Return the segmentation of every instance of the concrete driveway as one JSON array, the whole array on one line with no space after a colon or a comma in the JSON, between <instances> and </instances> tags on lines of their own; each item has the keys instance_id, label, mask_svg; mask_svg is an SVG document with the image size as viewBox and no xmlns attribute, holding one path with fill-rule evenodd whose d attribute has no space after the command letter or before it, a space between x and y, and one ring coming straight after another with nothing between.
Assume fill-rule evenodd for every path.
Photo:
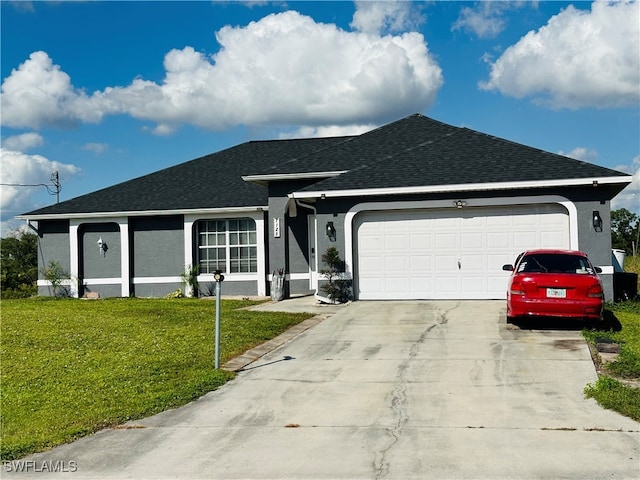
<instances>
[{"instance_id":1,"label":"concrete driveway","mask_svg":"<svg viewBox=\"0 0 640 480\"><path fill-rule=\"evenodd\" d=\"M330 479L443 479L549 479L640 478L640 424L584 399L583 387L597 378L587 347L578 331L522 330L504 323L504 302L452 301L408 301L404 302L358 302L336 309L336 313L245 368L233 382L182 408L130 423L126 429L111 429L27 459L32 467L28 475L34 478L77 478ZM34 472L56 464L74 472Z\"/></svg>"}]
</instances>

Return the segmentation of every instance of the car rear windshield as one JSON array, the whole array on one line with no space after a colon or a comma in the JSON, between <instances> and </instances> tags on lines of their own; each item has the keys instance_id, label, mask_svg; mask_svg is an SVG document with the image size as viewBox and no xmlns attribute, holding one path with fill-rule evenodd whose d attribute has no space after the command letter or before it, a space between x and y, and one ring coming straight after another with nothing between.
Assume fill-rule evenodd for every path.
<instances>
[{"instance_id":1,"label":"car rear windshield","mask_svg":"<svg viewBox=\"0 0 640 480\"><path fill-rule=\"evenodd\" d=\"M525 255L521 260L518 266L517 272L546 273L588 274L595 274L594 269L587 258L575 255L559 254L534 254L530 255Z\"/></svg>"}]
</instances>

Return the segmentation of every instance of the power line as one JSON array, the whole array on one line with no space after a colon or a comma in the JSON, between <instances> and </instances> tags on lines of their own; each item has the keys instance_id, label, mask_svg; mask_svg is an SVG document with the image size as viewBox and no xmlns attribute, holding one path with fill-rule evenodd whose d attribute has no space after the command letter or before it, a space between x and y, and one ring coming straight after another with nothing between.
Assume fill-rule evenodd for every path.
<instances>
[{"instance_id":1,"label":"power line","mask_svg":"<svg viewBox=\"0 0 640 480\"><path fill-rule=\"evenodd\" d=\"M4 183L0 183L1 186L22 187L36 187L41 186L45 187L50 195L56 195L56 203L59 203L59 195L61 188L61 184L59 180L59 176L58 171L54 171L51 176L51 185L42 183L36 184L20 184Z\"/></svg>"}]
</instances>

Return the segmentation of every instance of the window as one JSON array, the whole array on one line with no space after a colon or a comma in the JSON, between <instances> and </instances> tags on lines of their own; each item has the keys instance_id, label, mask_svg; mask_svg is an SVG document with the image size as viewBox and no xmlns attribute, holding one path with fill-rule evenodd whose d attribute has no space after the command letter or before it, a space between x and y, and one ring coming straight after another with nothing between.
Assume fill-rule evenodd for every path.
<instances>
[{"instance_id":1,"label":"window","mask_svg":"<svg viewBox=\"0 0 640 480\"><path fill-rule=\"evenodd\" d=\"M248 218L239 219L209 220L198 222L198 249L200 273L213 273L217 270L227 273L250 273L257 272L257 237L255 220Z\"/></svg>"},{"instance_id":2,"label":"window","mask_svg":"<svg viewBox=\"0 0 640 480\"><path fill-rule=\"evenodd\" d=\"M518 268L518 272L541 273L559 273L576 274L594 273L594 269L586 257L576 255L554 254L537 254L525 256L522 260Z\"/></svg>"}]
</instances>

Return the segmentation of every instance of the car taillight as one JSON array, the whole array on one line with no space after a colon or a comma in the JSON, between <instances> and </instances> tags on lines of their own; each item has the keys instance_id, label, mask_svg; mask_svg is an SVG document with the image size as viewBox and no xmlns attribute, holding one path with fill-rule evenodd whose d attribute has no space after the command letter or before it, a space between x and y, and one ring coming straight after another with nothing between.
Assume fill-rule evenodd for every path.
<instances>
[{"instance_id":1,"label":"car taillight","mask_svg":"<svg viewBox=\"0 0 640 480\"><path fill-rule=\"evenodd\" d=\"M524 285L520 282L513 282L510 288L510 294L517 295L524 295L525 293Z\"/></svg>"},{"instance_id":2,"label":"car taillight","mask_svg":"<svg viewBox=\"0 0 640 480\"><path fill-rule=\"evenodd\" d=\"M600 284L596 285L590 286L587 292L587 296L589 297L598 298L603 298L603 290Z\"/></svg>"}]
</instances>

